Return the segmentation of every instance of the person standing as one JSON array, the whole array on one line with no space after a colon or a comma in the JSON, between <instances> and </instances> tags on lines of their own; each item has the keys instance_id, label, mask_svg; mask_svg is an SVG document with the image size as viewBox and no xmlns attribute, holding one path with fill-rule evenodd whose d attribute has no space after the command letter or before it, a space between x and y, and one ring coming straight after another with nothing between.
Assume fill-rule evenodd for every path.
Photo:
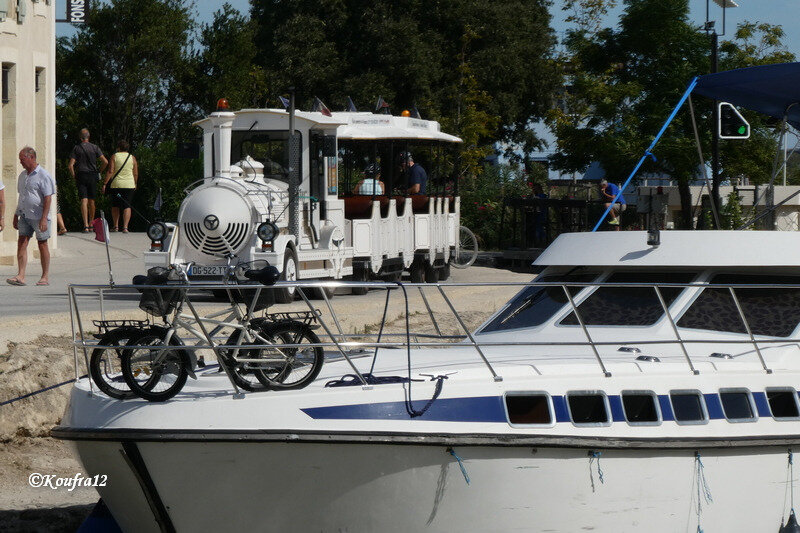
<instances>
[{"instance_id":1,"label":"person standing","mask_svg":"<svg viewBox=\"0 0 800 533\"><path fill-rule=\"evenodd\" d=\"M42 266L42 275L36 286L49 285L50 254L47 242L51 235L50 207L56 190L55 181L51 175L37 163L36 151L31 147L25 146L19 153L19 160L24 170L18 177L18 205L13 220L13 227L19 231L17 249L18 271L17 275L6 280L8 284L19 286L26 285L25 280L27 261L27 249L31 237L35 234L37 240Z\"/></svg>"},{"instance_id":2,"label":"person standing","mask_svg":"<svg viewBox=\"0 0 800 533\"><path fill-rule=\"evenodd\" d=\"M401 152L401 162L402 168L406 176L407 186L407 193L411 195L426 195L426 186L428 178L426 172L422 166L415 163L410 152Z\"/></svg>"},{"instance_id":3,"label":"person standing","mask_svg":"<svg viewBox=\"0 0 800 533\"><path fill-rule=\"evenodd\" d=\"M89 130L85 128L80 131L80 142L73 148L68 165L69 172L76 181L78 193L81 203L81 211L83 222L83 232L88 233L92 230L91 223L95 214L95 203L97 184L100 179L100 173L108 166L108 161L98 146L89 142L90 134ZM97 162L99 158L101 166L98 173Z\"/></svg>"},{"instance_id":4,"label":"person standing","mask_svg":"<svg viewBox=\"0 0 800 533\"><path fill-rule=\"evenodd\" d=\"M107 168L103 189L106 195L111 198L112 204L113 231L119 231L120 210L122 210L123 226L122 232L127 234L131 213L131 204L134 192L138 185L138 163L135 157L129 153L129 145L127 141L121 139L117 144L117 152L112 155L110 163Z\"/></svg>"},{"instance_id":5,"label":"person standing","mask_svg":"<svg viewBox=\"0 0 800 533\"><path fill-rule=\"evenodd\" d=\"M600 186L601 198L605 203L605 207L607 208L611 207L610 212L611 218L608 223L613 226L615 226L615 231L619 231L620 227L619 215L626 209L626 202L622 194L621 196L619 187L613 184L609 184L606 179L601 179L599 186ZM619 198L615 201L618 194L619 194Z\"/></svg>"}]
</instances>

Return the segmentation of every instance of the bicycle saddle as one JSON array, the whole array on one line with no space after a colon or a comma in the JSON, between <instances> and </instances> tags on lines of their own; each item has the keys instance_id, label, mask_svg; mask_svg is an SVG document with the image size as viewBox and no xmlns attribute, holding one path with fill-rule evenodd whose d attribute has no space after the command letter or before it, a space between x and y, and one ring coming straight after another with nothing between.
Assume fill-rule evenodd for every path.
<instances>
[{"instance_id":1,"label":"bicycle saddle","mask_svg":"<svg viewBox=\"0 0 800 533\"><path fill-rule=\"evenodd\" d=\"M252 270L248 270L244 272L245 277L248 279L260 282L264 285L273 285L280 278L280 274L275 266L268 265L263 268Z\"/></svg>"}]
</instances>

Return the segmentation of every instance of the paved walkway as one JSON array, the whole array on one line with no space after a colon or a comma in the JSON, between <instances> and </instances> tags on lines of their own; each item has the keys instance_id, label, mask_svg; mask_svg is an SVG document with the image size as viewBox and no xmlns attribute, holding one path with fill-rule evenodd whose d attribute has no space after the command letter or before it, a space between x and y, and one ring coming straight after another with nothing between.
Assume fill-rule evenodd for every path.
<instances>
[{"instance_id":1,"label":"paved walkway","mask_svg":"<svg viewBox=\"0 0 800 533\"><path fill-rule=\"evenodd\" d=\"M35 285L41 274L41 267L38 259L29 260L26 276L27 285L23 287L8 285L5 280L15 275L17 271L16 265L12 266L0 265L0 313L3 317L24 316L64 312L68 311L67 285L71 283L78 284L106 284L109 280L108 262L104 244L94 240L94 234L70 233L59 237L58 255L51 260L50 286L41 287ZM129 284L134 275L144 273L143 253L149 246L149 241L144 233L112 233L109 245L112 269L115 281L121 284ZM30 247L35 247L35 243L31 243Z\"/></svg>"}]
</instances>

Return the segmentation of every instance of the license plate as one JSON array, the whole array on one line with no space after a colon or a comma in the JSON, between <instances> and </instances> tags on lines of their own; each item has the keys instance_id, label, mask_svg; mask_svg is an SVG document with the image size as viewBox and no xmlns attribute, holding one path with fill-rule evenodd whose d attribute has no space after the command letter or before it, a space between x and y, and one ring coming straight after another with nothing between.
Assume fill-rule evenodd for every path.
<instances>
[{"instance_id":1,"label":"license plate","mask_svg":"<svg viewBox=\"0 0 800 533\"><path fill-rule=\"evenodd\" d=\"M189 273L190 276L222 276L225 274L227 266L223 265L193 265L190 270Z\"/></svg>"}]
</instances>

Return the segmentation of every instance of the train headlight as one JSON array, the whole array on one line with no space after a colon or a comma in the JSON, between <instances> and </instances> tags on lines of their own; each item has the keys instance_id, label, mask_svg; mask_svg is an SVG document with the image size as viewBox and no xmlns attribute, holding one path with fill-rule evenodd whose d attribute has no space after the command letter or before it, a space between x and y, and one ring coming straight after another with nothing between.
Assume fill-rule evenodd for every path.
<instances>
[{"instance_id":1,"label":"train headlight","mask_svg":"<svg viewBox=\"0 0 800 533\"><path fill-rule=\"evenodd\" d=\"M265 243L273 241L278 234L278 229L273 222L262 222L257 229L257 235L260 240Z\"/></svg>"},{"instance_id":2,"label":"train headlight","mask_svg":"<svg viewBox=\"0 0 800 533\"><path fill-rule=\"evenodd\" d=\"M146 233L148 237L152 241L163 241L167 234L167 229L166 225L160 222L155 222L149 226Z\"/></svg>"}]
</instances>

